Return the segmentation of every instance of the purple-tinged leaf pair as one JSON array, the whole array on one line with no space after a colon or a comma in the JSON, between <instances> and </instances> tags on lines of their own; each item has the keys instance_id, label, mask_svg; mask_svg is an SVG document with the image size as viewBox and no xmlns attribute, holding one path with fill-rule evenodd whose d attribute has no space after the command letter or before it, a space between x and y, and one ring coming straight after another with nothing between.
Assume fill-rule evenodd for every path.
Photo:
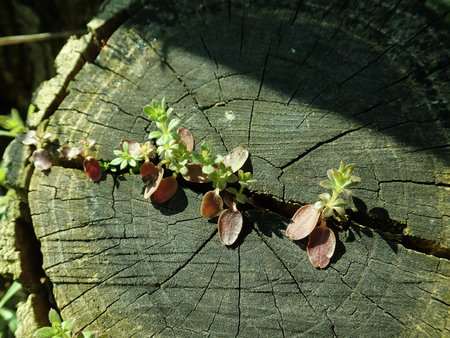
<instances>
[{"instance_id":1,"label":"purple-tinged leaf pair","mask_svg":"<svg viewBox=\"0 0 450 338\"><path fill-rule=\"evenodd\" d=\"M36 130L32 130L27 132L25 137L22 143L26 145L32 145L38 148L33 151L32 155L34 166L38 169L42 171L49 170L52 166L50 154L46 151L43 147L47 139L51 137L51 133L46 133L41 136Z\"/></svg>"},{"instance_id":2,"label":"purple-tinged leaf pair","mask_svg":"<svg viewBox=\"0 0 450 338\"><path fill-rule=\"evenodd\" d=\"M321 218L322 211L320 209L316 209L314 205L309 204L304 206L297 210L286 230L287 236L294 240L300 240L309 236L307 250L308 256L313 266L320 268L324 268L329 264L330 260L334 253L336 244L336 238L334 232L326 226L326 220Z\"/></svg>"},{"instance_id":3,"label":"purple-tinged leaf pair","mask_svg":"<svg viewBox=\"0 0 450 338\"><path fill-rule=\"evenodd\" d=\"M243 224L243 218L231 194L224 190L224 198L223 200L220 194L222 189L217 188L206 193L203 199L201 209L201 216L208 218L212 218L221 212L218 222L218 227L219 237L222 243L228 246L234 244L242 230ZM236 172L244 165L248 158L248 151L241 147L237 147L230 152L223 160L223 164L227 167L231 167L231 172ZM223 209L224 200L229 208L224 210ZM201 165L199 170L197 167L196 170L201 172ZM193 167L191 170L194 171Z\"/></svg>"}]
</instances>

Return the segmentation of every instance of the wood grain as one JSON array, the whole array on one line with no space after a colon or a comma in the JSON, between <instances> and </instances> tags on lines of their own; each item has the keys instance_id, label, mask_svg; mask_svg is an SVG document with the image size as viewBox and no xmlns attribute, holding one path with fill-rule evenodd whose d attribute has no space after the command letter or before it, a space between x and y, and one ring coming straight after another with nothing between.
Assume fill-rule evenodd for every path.
<instances>
[{"instance_id":1,"label":"wood grain","mask_svg":"<svg viewBox=\"0 0 450 338\"><path fill-rule=\"evenodd\" d=\"M288 221L280 215L253 210L245 213L245 233L234 248L221 246L215 224L199 216L202 195L183 185L173 201L158 207L143 199L144 184L138 175L107 175L97 184L92 184L80 169L55 167L47 174L35 171L31 179L29 201L36 234L40 241L46 274L52 282L55 299L64 317L77 317L77 328L108 330L113 336L179 336L198 335L287 336L304 334L318 336L437 336L449 334L448 316L450 295L448 279L449 226L448 85L448 29L417 3L386 1L378 3L332 1L322 5L311 1L270 3L153 1L125 23L113 34L95 61L86 63L70 86L70 92L50 118L47 130L54 135L54 144L75 143L84 136L99 141L98 159L111 160L121 138L144 142L152 127L142 112L142 106L164 96L186 128L190 129L199 145L203 139L212 142L217 152L223 154L240 145L250 151L250 164L257 182L252 189L283 202L314 203L327 169L339 165L340 160L358 163L354 173L362 177L362 184L355 190L356 222L347 233L339 232L338 250L328 270L316 270L310 265L305 251L283 235Z\"/></svg>"}]
</instances>

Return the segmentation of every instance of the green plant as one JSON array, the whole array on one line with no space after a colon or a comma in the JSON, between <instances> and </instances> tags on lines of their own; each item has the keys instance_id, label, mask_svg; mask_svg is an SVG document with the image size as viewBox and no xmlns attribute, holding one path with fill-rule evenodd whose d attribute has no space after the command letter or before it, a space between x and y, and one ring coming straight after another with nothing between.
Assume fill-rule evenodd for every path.
<instances>
[{"instance_id":1,"label":"green plant","mask_svg":"<svg viewBox=\"0 0 450 338\"><path fill-rule=\"evenodd\" d=\"M39 329L34 333L34 337L43 338L69 338L73 337L86 338L104 338L110 336L105 333L100 333L96 331L84 331L77 334L73 333L72 332L75 321L75 318L70 318L65 321L62 321L61 317L54 309L50 309L48 316L48 318L51 324L51 327L43 327Z\"/></svg>"},{"instance_id":2,"label":"green plant","mask_svg":"<svg viewBox=\"0 0 450 338\"><path fill-rule=\"evenodd\" d=\"M13 334L17 330L18 324L16 312L10 309L5 307L5 304L22 288L21 284L15 281L11 285L0 300L0 337L6 332L6 326Z\"/></svg>"},{"instance_id":3,"label":"green plant","mask_svg":"<svg viewBox=\"0 0 450 338\"><path fill-rule=\"evenodd\" d=\"M332 194L328 193L324 193L319 195L320 200L314 204L309 204L302 207L294 214L289 225L286 230L286 234L294 240L300 240L308 237L307 253L311 262L315 267L324 268L329 264L330 260L334 253L336 244L336 239L334 233L326 224L329 217L341 218L345 216L345 209L348 205L346 201L338 197L342 192L347 199L351 194L350 188L362 181L359 177L350 175L355 165L353 164L345 165L342 160L339 169L331 169L327 170L328 180L320 181L320 185L325 188L331 190Z\"/></svg>"},{"instance_id":4,"label":"green plant","mask_svg":"<svg viewBox=\"0 0 450 338\"><path fill-rule=\"evenodd\" d=\"M129 166L132 170L138 168L141 161L150 159L154 157L154 149L155 147L148 142L141 144L137 142L129 140L122 139L119 145L120 150L114 150L114 154L118 156L109 163L110 166L119 166L119 170L123 170ZM117 169L112 167L108 167L112 172L117 171Z\"/></svg>"},{"instance_id":5,"label":"green plant","mask_svg":"<svg viewBox=\"0 0 450 338\"><path fill-rule=\"evenodd\" d=\"M4 130L0 130L0 136L12 137L13 138L17 137L20 133L28 131L17 109L13 108L12 107L10 116L0 115L0 125ZM29 116L34 113L36 106L30 105L28 109L27 116Z\"/></svg>"}]
</instances>

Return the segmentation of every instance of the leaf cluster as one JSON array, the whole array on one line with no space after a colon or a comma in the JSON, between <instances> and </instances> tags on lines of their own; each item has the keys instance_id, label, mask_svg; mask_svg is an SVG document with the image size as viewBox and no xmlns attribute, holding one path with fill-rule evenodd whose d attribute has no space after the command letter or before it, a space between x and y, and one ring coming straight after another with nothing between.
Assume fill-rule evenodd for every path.
<instances>
[{"instance_id":1,"label":"leaf cluster","mask_svg":"<svg viewBox=\"0 0 450 338\"><path fill-rule=\"evenodd\" d=\"M18 322L16 312L10 309L5 306L10 299L15 296L18 291L22 289L21 284L15 281L11 285L0 300L0 335L1 337L5 331L6 333L7 327L13 334L17 330L18 326Z\"/></svg>"},{"instance_id":2,"label":"leaf cluster","mask_svg":"<svg viewBox=\"0 0 450 338\"><path fill-rule=\"evenodd\" d=\"M110 165L117 166L119 166L120 170L124 170L127 166L134 168L139 164L137 163L141 160L138 156L137 153L130 153L129 148L129 143L124 141L123 146L123 150L114 150L114 153L117 157L113 159L110 163Z\"/></svg>"},{"instance_id":3,"label":"leaf cluster","mask_svg":"<svg viewBox=\"0 0 450 338\"><path fill-rule=\"evenodd\" d=\"M13 138L17 137L19 133L25 132L28 130L23 121L17 109L13 108L12 107L10 116L0 115L0 127L6 130L0 130L0 136L12 137ZM30 105L28 109L27 116L29 116L34 113L36 106Z\"/></svg>"},{"instance_id":4,"label":"leaf cluster","mask_svg":"<svg viewBox=\"0 0 450 338\"><path fill-rule=\"evenodd\" d=\"M65 321L62 321L61 317L54 309L50 309L48 316L51 326L49 327L43 327L39 329L34 333L34 337L41 338L105 338L110 336L105 333L100 333L96 331L84 331L77 334L72 332L74 326L75 320L74 318L70 318Z\"/></svg>"},{"instance_id":5,"label":"leaf cluster","mask_svg":"<svg viewBox=\"0 0 450 338\"><path fill-rule=\"evenodd\" d=\"M336 213L341 216L345 216L345 209L348 205L344 199L338 197L342 192L346 198L351 197L351 192L350 188L358 184L362 180L358 177L350 174L354 170L355 164L344 165L342 160L339 169L337 170L333 168L328 170L327 173L328 179L320 182L320 185L325 188L331 190L331 193L323 193L319 195L320 200L314 204L317 209L322 209L322 214L324 218L329 217Z\"/></svg>"}]
</instances>

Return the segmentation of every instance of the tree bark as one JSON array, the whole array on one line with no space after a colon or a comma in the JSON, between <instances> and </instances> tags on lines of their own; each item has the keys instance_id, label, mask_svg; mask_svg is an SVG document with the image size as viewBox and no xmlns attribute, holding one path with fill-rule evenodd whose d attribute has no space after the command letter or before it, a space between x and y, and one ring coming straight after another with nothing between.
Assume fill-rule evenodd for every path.
<instances>
[{"instance_id":1,"label":"tree bark","mask_svg":"<svg viewBox=\"0 0 450 338\"><path fill-rule=\"evenodd\" d=\"M99 142L97 159L112 160L122 138L144 142L153 126L145 117L141 107L164 96L186 128L192 130L198 146L203 139L212 142L217 153L225 154L238 145L250 151L250 166L258 182L251 189L267 198L272 211L250 210L245 212L245 229L237 245L229 248L220 245L216 224L200 217L201 194L180 181L181 187L174 199L160 206L143 199L144 184L138 175L107 175L94 185L80 169L54 166L48 174L33 170L28 197L33 225L41 246L44 272L52 283L55 300L64 318L76 317L78 330L93 329L110 332L113 337L162 335L289 336L302 334L318 336L437 336L449 334L449 230L448 81L448 27L418 4L407 1L361 2L278 2L261 1L249 4L239 2L153 1L117 29L94 61L86 63L70 86L70 91L49 119L47 131L53 134L53 145L74 144L85 136ZM277 214L288 202L313 203L323 190L318 184L330 167L338 167L340 160L355 162L363 182L354 191L355 211L348 231L337 231L339 245L329 269L317 270L310 265L305 250L284 236L288 214Z\"/></svg>"}]
</instances>

